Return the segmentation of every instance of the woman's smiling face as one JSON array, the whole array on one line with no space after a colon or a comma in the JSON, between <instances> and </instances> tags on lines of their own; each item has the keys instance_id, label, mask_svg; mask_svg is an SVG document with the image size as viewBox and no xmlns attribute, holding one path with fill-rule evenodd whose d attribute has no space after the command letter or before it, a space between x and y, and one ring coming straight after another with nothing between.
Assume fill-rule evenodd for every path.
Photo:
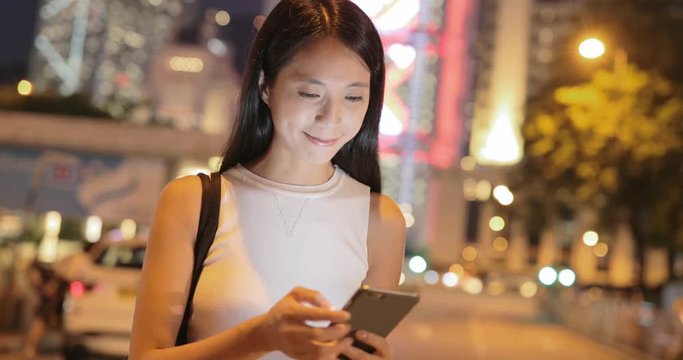
<instances>
[{"instance_id":1,"label":"woman's smiling face","mask_svg":"<svg viewBox=\"0 0 683 360\"><path fill-rule=\"evenodd\" d=\"M334 37L327 37L310 42L302 47L276 77L273 83L262 91L262 97L270 108L274 129L273 139L269 150L270 154L286 161L299 161L309 163L322 163L329 162L344 144L351 140L359 132L368 108L370 92L370 72L361 58Z\"/></svg>"}]
</instances>

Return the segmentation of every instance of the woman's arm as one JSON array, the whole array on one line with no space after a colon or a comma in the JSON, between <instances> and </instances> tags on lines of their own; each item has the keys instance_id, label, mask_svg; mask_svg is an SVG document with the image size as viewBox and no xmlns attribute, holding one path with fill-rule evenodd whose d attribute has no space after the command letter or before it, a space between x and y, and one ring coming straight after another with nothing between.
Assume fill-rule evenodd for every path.
<instances>
[{"instance_id":1,"label":"woman's arm","mask_svg":"<svg viewBox=\"0 0 683 360\"><path fill-rule=\"evenodd\" d=\"M378 288L393 289L398 287L403 262L406 233L406 224L401 210L392 199L382 194L373 193L371 195L368 234L368 257L369 269L364 284Z\"/></svg>"},{"instance_id":2,"label":"woman's arm","mask_svg":"<svg viewBox=\"0 0 683 360\"><path fill-rule=\"evenodd\" d=\"M176 337L182 318L188 292L194 258L193 249L198 226L202 189L200 179L194 176L174 180L166 186L162 192L153 219L136 305L131 342L130 359L166 359L171 358L194 359L245 358L262 354L267 350L259 332L259 318L255 318L229 330L207 339L183 346L174 347Z\"/></svg>"}]
</instances>

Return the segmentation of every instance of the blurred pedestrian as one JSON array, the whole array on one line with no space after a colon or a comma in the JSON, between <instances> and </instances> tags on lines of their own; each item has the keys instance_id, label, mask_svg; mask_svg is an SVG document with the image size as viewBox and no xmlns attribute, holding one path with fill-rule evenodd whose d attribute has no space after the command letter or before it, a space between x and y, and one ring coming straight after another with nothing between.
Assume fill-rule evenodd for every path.
<instances>
[{"instance_id":1,"label":"blurred pedestrian","mask_svg":"<svg viewBox=\"0 0 683 360\"><path fill-rule=\"evenodd\" d=\"M54 264L54 270L56 275L65 282L80 281L87 283L93 282L92 281L93 276L92 271L95 259L103 249L108 240L105 238L95 243L86 242L79 251L76 251L68 255Z\"/></svg>"},{"instance_id":2,"label":"blurred pedestrian","mask_svg":"<svg viewBox=\"0 0 683 360\"><path fill-rule=\"evenodd\" d=\"M198 176L175 179L163 190L155 213L137 300L130 352L131 359L268 358L336 358L342 354L351 359L390 359L392 351L384 337L367 333L349 334L348 312L336 310L363 284L379 288L397 288L404 254L405 221L397 204L382 194L378 155L379 118L382 110L385 71L383 49L379 34L366 14L350 0L282 0L262 23L256 18L255 25L260 27L247 63L241 93L239 112L219 170L221 185L219 225L203 267L192 303L187 346L176 341L188 295L193 264L193 248L199 222L202 190ZM373 355L352 346L353 335L375 348ZM316 328L308 320L321 320L337 324L326 328Z\"/></svg>"},{"instance_id":3,"label":"blurred pedestrian","mask_svg":"<svg viewBox=\"0 0 683 360\"><path fill-rule=\"evenodd\" d=\"M35 260L29 268L28 273L29 280L39 297L39 301L32 321L25 336L22 352L24 357L32 358L36 356L38 347L48 329L60 329L62 324L62 315L64 299L69 287L70 282L76 280L88 282L92 277L91 272L95 254L99 249L92 243L85 243L81 249L72 253L52 264L46 264Z\"/></svg>"},{"instance_id":4,"label":"blurred pedestrian","mask_svg":"<svg viewBox=\"0 0 683 360\"><path fill-rule=\"evenodd\" d=\"M59 328L61 325L63 299L68 286L66 282L59 278L52 269L45 264L36 261L30 266L28 276L30 281L37 293L39 298L39 302L32 320L25 337L22 351L23 357L32 358L36 356L39 344L47 329L52 328Z\"/></svg>"}]
</instances>

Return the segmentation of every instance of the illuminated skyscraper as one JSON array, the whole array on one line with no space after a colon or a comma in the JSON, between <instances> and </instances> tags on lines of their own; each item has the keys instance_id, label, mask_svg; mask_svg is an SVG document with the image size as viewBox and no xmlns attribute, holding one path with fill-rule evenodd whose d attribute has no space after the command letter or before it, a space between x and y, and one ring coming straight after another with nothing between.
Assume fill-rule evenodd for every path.
<instances>
[{"instance_id":1,"label":"illuminated skyscraper","mask_svg":"<svg viewBox=\"0 0 683 360\"><path fill-rule=\"evenodd\" d=\"M220 26L226 26L230 17L226 10L217 11L212 9L206 12L203 23L196 25L199 37L190 42L180 43L168 43L159 51L154 56L147 83L151 110L155 119L165 119L175 127L184 130L199 130L209 133L227 133L233 120L240 86L240 76L233 64L233 47L217 37Z\"/></svg>"},{"instance_id":2,"label":"illuminated skyscraper","mask_svg":"<svg viewBox=\"0 0 683 360\"><path fill-rule=\"evenodd\" d=\"M510 166L520 161L523 155L521 127L525 117L528 98L540 94L558 70L553 62L568 51L575 51L571 41L567 41L576 30L577 15L585 2L581 0L478 0L479 8L478 34L474 49L477 59L474 88L476 95L472 107L469 143L470 166L463 166L462 179L462 202L456 211L466 215L465 242L479 250L479 265L502 264L505 257L510 270L522 271L535 261L535 253L538 246L539 234L527 234L526 229L510 217L504 229L495 231L490 225L491 218L502 214L490 199L492 188L506 184L506 173ZM500 252L493 246L495 238L509 240L509 249Z\"/></svg>"},{"instance_id":3,"label":"illuminated skyscraper","mask_svg":"<svg viewBox=\"0 0 683 360\"><path fill-rule=\"evenodd\" d=\"M576 31L576 17L585 2L581 0L479 0L480 6L479 32L476 47L477 61L476 101L474 105L469 152L480 164L495 165L509 165L518 162L522 156L522 145L519 130L524 118L527 99L538 94L551 79L555 70L554 61L564 52L575 52L573 43L568 41Z\"/></svg>"},{"instance_id":4,"label":"illuminated skyscraper","mask_svg":"<svg viewBox=\"0 0 683 360\"><path fill-rule=\"evenodd\" d=\"M144 100L143 84L151 58L172 32L175 18L181 14L183 7L181 0L44 0L40 3L34 50L31 59L29 74L38 92L57 92L64 96L80 93L88 95L95 105L106 109L116 116L123 116L131 105Z\"/></svg>"},{"instance_id":5,"label":"illuminated skyscraper","mask_svg":"<svg viewBox=\"0 0 683 360\"><path fill-rule=\"evenodd\" d=\"M585 0L576 1L570 0L536 0L531 15L531 19L527 84L528 97L532 97L539 94L552 79L557 69L556 64L563 57L576 57L578 42L585 34L585 29L579 26L578 16L586 3Z\"/></svg>"}]
</instances>

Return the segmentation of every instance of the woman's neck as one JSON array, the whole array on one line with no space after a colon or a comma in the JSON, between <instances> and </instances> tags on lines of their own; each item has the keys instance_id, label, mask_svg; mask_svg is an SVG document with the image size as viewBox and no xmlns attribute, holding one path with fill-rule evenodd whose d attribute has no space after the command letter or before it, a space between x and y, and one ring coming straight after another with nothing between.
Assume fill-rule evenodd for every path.
<instances>
[{"instance_id":1,"label":"woman's neck","mask_svg":"<svg viewBox=\"0 0 683 360\"><path fill-rule=\"evenodd\" d=\"M277 182L292 185L319 185L325 183L333 176L335 169L331 162L319 164L306 163L298 161L282 161L266 156L248 164L243 164L243 166L252 172L264 178Z\"/></svg>"}]
</instances>

